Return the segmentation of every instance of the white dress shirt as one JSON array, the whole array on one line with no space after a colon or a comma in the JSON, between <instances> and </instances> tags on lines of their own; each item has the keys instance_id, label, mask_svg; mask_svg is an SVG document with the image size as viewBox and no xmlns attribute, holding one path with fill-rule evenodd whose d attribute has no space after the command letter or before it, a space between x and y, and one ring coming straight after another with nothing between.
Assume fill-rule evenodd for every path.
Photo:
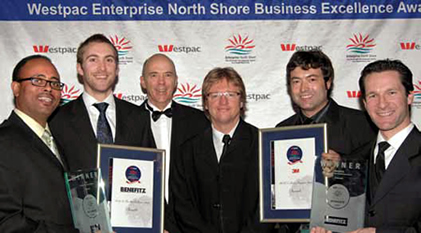
<instances>
[{"instance_id":1,"label":"white dress shirt","mask_svg":"<svg viewBox=\"0 0 421 233\"><path fill-rule=\"evenodd\" d=\"M103 101L98 101L93 97L88 94L89 93L84 92L82 95L83 101L87 109L87 110L93 130L95 135L97 135L97 124L100 113L99 111L93 104L97 103L101 103L104 102L109 104L106 110L106 117L109 124L112 132L113 139L115 142L116 126L116 107L114 98L112 94L111 94Z\"/></svg>"},{"instance_id":2,"label":"white dress shirt","mask_svg":"<svg viewBox=\"0 0 421 233\"><path fill-rule=\"evenodd\" d=\"M225 134L219 131L215 128L213 124L212 125L213 142L218 161L219 163L222 155L222 153L224 144L222 140ZM230 137L232 138L235 131L239 123L239 120L237 123L229 133Z\"/></svg>"},{"instance_id":3,"label":"white dress shirt","mask_svg":"<svg viewBox=\"0 0 421 233\"><path fill-rule=\"evenodd\" d=\"M385 169L387 169L395 154L414 127L414 123L410 123L407 127L403 129L388 140L385 140L381 133L379 131L377 138L376 146L374 150L374 161L376 161L377 154L379 149L378 143L382 142L383 141L387 141L390 145L390 147L384 152L385 158Z\"/></svg>"},{"instance_id":4,"label":"white dress shirt","mask_svg":"<svg viewBox=\"0 0 421 233\"><path fill-rule=\"evenodd\" d=\"M169 171L170 165L171 141L172 123L172 119L163 114L161 116L157 121L153 121L152 114L149 110L145 105L146 109L150 112L150 116L151 128L156 145L157 149L163 149L166 151L165 158L165 197L168 201L168 195ZM161 111L155 106L148 101L149 106L151 106L154 111ZM170 102L164 109L163 111L171 107L172 102Z\"/></svg>"}]
</instances>

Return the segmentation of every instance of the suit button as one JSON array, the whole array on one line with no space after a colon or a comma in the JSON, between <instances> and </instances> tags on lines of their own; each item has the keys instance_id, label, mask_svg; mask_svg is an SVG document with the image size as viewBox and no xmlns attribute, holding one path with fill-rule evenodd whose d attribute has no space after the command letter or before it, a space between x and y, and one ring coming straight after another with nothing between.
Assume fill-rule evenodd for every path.
<instances>
[{"instance_id":1,"label":"suit button","mask_svg":"<svg viewBox=\"0 0 421 233\"><path fill-rule=\"evenodd\" d=\"M375 210L369 210L369 212L368 212L370 217L376 216L374 215L376 214Z\"/></svg>"},{"instance_id":2,"label":"suit button","mask_svg":"<svg viewBox=\"0 0 421 233\"><path fill-rule=\"evenodd\" d=\"M219 209L220 208L220 204L219 203L215 203L214 205L213 203L213 208Z\"/></svg>"}]
</instances>

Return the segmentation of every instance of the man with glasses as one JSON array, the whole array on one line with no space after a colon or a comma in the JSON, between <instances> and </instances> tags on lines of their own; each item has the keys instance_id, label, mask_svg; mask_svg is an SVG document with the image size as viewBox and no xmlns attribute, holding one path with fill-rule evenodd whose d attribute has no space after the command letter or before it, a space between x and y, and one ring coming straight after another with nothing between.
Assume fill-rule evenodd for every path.
<instances>
[{"instance_id":1,"label":"man with glasses","mask_svg":"<svg viewBox=\"0 0 421 233\"><path fill-rule=\"evenodd\" d=\"M77 53L77 70L79 82L83 84L84 92L79 98L59 108L58 112L52 117L51 122L52 132L63 149L63 151L69 163L70 170L88 169L92 169L96 167L97 149L97 143L151 147L146 126L140 117L141 113L137 106L126 101L118 99L113 95L113 91L117 82L119 70L118 63L118 52L112 43L103 35L99 34L95 34L85 40L79 47Z\"/></svg>"},{"instance_id":2,"label":"man with glasses","mask_svg":"<svg viewBox=\"0 0 421 233\"><path fill-rule=\"evenodd\" d=\"M202 88L202 101L205 112L212 124L203 132L185 143L182 147L183 151L175 162L175 171L170 182L174 193L175 215L182 232L207 232L211 233L220 232L265 232L267 226L259 223L258 210L258 132L257 128L247 123L240 117L244 115L246 108L246 92L244 84L239 74L233 68L215 68L206 75Z\"/></svg>"},{"instance_id":3,"label":"man with glasses","mask_svg":"<svg viewBox=\"0 0 421 233\"><path fill-rule=\"evenodd\" d=\"M209 124L203 112L197 109L176 103L173 99L173 95L176 90L178 77L174 63L170 58L163 54L154 54L145 61L143 65L142 75L140 79L142 91L147 94L148 97L140 107L142 114L142 122L148 126L150 138L153 143L153 147L166 150L165 193L166 204L165 213L165 228L168 232L173 233L180 232L173 217L172 189L169 186L169 177L172 176L174 160L177 160L177 154L182 143L205 129L205 127Z\"/></svg>"},{"instance_id":4,"label":"man with glasses","mask_svg":"<svg viewBox=\"0 0 421 233\"><path fill-rule=\"evenodd\" d=\"M63 232L67 233L78 232L73 227L70 207L67 196L63 174L67 167L66 161L58 151L54 139L51 135L47 119L60 103L62 84L57 70L49 58L39 55L34 55L22 59L16 66L13 71L12 85L11 85L15 100L15 108L8 119L1 124L0 129L0 228L0 232Z\"/></svg>"}]
</instances>

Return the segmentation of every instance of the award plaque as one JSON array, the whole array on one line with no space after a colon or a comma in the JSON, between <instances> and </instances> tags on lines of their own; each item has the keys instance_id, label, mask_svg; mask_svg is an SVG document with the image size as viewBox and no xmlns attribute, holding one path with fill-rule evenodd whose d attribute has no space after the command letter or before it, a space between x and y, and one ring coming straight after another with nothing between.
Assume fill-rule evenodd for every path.
<instances>
[{"instance_id":1,"label":"award plaque","mask_svg":"<svg viewBox=\"0 0 421 233\"><path fill-rule=\"evenodd\" d=\"M315 180L313 186L313 190L312 205L310 227L320 226L333 232L347 232L356 230L364 227L364 222L366 198L367 176L367 161L355 159L343 159L338 162L326 161L318 159L315 165Z\"/></svg>"},{"instance_id":2,"label":"award plaque","mask_svg":"<svg viewBox=\"0 0 421 233\"><path fill-rule=\"evenodd\" d=\"M164 230L163 224L164 220L164 185L165 151L157 149L123 146L99 144L97 162L101 170L105 186L106 195L110 204L110 208L111 224L115 232L122 233L162 233Z\"/></svg>"},{"instance_id":3,"label":"award plaque","mask_svg":"<svg viewBox=\"0 0 421 233\"><path fill-rule=\"evenodd\" d=\"M314 124L308 125L283 127L264 129L259 129L259 148L260 154L259 158L260 202L260 220L263 222L309 222L314 174L314 165L316 160L327 149L326 130L326 124Z\"/></svg>"},{"instance_id":4,"label":"award plaque","mask_svg":"<svg viewBox=\"0 0 421 233\"><path fill-rule=\"evenodd\" d=\"M86 171L67 172L65 173L66 187L71 206L73 220L75 227L82 233L95 233L100 230L103 233L110 233L112 232L106 200L101 177L101 173L99 169L92 170Z\"/></svg>"}]
</instances>

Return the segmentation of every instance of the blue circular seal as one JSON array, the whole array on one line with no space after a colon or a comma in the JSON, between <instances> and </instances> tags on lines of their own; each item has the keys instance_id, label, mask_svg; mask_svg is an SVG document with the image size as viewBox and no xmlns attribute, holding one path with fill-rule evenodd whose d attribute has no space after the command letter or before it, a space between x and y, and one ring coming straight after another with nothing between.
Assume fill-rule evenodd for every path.
<instances>
[{"instance_id":1,"label":"blue circular seal","mask_svg":"<svg viewBox=\"0 0 421 233\"><path fill-rule=\"evenodd\" d=\"M141 176L141 172L139 168L136 166L131 166L127 168L125 174L127 179L129 183L138 182L139 182Z\"/></svg>"},{"instance_id":2,"label":"blue circular seal","mask_svg":"<svg viewBox=\"0 0 421 233\"><path fill-rule=\"evenodd\" d=\"M292 162L290 163L295 163L301 161L301 159L303 155L301 148L297 146L292 146L287 150L287 154L286 154L288 161Z\"/></svg>"}]
</instances>

